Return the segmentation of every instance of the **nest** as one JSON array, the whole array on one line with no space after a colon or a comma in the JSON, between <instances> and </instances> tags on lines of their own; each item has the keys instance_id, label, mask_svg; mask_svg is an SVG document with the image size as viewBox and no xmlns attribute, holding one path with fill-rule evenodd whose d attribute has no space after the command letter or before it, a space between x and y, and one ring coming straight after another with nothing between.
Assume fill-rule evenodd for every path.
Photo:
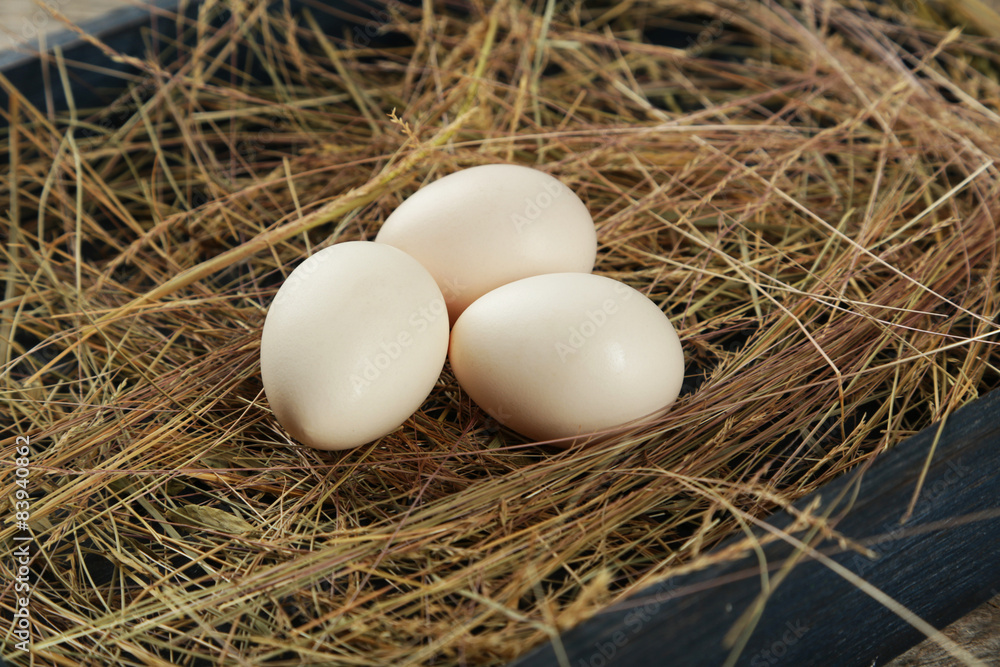
<instances>
[{"instance_id":1,"label":"nest","mask_svg":"<svg viewBox=\"0 0 1000 667\"><path fill-rule=\"evenodd\" d=\"M342 4L348 27L324 37L313 14L252 1L207 2L196 18L160 16L159 59L107 54L139 69L108 107L57 112L33 107L9 88L0 210L9 211L0 298L4 452L29 436L32 648L36 664L500 665L655 581L738 554L709 551L754 518L767 516L999 385L997 363L1000 53L989 23L957 31L930 5L661 0L502 2ZM277 425L261 389L258 355L265 310L284 278L312 251L342 241L373 238L386 216L420 185L464 167L499 162L533 165L558 177L585 200L599 229L597 272L634 286L663 308L680 334L689 364L682 397L664 418L597 447L559 450L536 445L498 426L463 394L447 367L423 408L394 433L353 451L319 452L297 445ZM58 52L49 58L53 86L71 86L68 65ZM15 476L5 475L0 495L4 516L13 515ZM17 566L8 552L0 566L9 583ZM18 531L12 523L2 528L5 546Z\"/></svg>"}]
</instances>

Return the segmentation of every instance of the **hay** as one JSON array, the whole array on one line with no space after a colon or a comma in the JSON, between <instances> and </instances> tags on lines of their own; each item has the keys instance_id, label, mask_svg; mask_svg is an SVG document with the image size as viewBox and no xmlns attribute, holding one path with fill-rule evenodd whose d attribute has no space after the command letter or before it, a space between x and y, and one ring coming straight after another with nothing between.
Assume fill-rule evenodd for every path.
<instances>
[{"instance_id":1,"label":"hay","mask_svg":"<svg viewBox=\"0 0 1000 667\"><path fill-rule=\"evenodd\" d=\"M649 583L733 554L705 555L749 518L766 516L1000 384L996 355L1000 126L1000 50L988 33L950 31L930 6L629 0L620 4L553 3L533 8L507 0L425 9L351 3L360 30L321 38L309 17L266 12L259 2L207 3L203 19L228 7L237 16L216 33L187 22L179 29L201 34L201 48L180 47L168 62L138 61L144 73L112 107L56 113L30 107L11 89L0 210L9 211L0 333L6 453L21 434L31 438L32 614L36 664L486 665L503 663ZM270 414L259 379L259 335L267 305L284 277L311 251L342 240L372 239L387 214L420 185L462 167L497 162L533 164L559 177L586 201L598 225L600 249L596 272L628 282L664 308L681 334L690 366L683 397L664 420L597 449L561 451L536 446L492 423L462 392L447 368L424 407L397 432L357 451L321 454L290 442ZM3 579L12 582L14 525L3 525ZM371 34L396 30L407 37L376 49ZM0 502L10 516L14 477L5 474ZM54 86L67 79L59 54L50 60ZM178 32L162 17L167 53ZM5 583L3 607L13 609L11 587Z\"/></svg>"}]
</instances>

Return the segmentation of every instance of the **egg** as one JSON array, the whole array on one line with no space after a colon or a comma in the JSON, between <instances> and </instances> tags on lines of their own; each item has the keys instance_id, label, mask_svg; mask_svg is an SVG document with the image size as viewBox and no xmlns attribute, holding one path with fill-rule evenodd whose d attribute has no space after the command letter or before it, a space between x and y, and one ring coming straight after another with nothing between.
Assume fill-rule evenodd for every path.
<instances>
[{"instance_id":1,"label":"egg","mask_svg":"<svg viewBox=\"0 0 1000 667\"><path fill-rule=\"evenodd\" d=\"M473 401L500 423L536 441L560 440L563 446L585 439L578 436L611 430L645 417L660 416L679 394L684 376L684 358L677 332L660 308L643 294L619 281L593 274L559 273L525 278L494 289L469 306L453 326L449 353L450 365L459 384Z\"/></svg>"},{"instance_id":2,"label":"egg","mask_svg":"<svg viewBox=\"0 0 1000 667\"><path fill-rule=\"evenodd\" d=\"M597 239L592 217L579 197L555 177L536 169L512 164L496 164L472 167L450 174L423 187L400 204L386 219L375 240L402 249L421 262L435 278L446 300L452 324L475 299L502 285L533 275L562 272L591 272L596 261Z\"/></svg>"},{"instance_id":3,"label":"egg","mask_svg":"<svg viewBox=\"0 0 1000 667\"><path fill-rule=\"evenodd\" d=\"M446 358L449 336L449 322L445 302L435 280L417 260L389 245L361 241L336 244L314 254L292 271L277 293L268 310L262 332L260 359L263 388L275 417L288 433L304 444L322 450L349 449L375 440L396 429L419 408L435 385Z\"/></svg>"}]
</instances>

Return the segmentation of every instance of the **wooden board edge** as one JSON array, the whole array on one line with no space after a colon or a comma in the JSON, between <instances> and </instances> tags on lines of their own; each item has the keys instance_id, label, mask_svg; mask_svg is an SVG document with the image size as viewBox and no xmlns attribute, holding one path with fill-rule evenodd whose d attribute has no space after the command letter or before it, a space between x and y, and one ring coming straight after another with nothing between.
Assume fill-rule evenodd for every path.
<instances>
[{"instance_id":1,"label":"wooden board edge","mask_svg":"<svg viewBox=\"0 0 1000 667\"><path fill-rule=\"evenodd\" d=\"M867 470L848 473L794 504L802 512L815 502L814 515L830 514L837 531L871 550L870 555L847 550L832 540L817 537L809 542L843 571L804 556L783 581L774 586L777 572L796 552L783 540L764 547L772 589L759 616L749 628L741 648L727 645L725 639L746 611L762 598L762 569L755 554L657 584L604 611L512 663L516 667L537 667L568 664L574 667L669 665L677 667L731 664L755 667L780 664L803 666L884 664L922 640L925 635L843 575L859 577L938 629L963 616L1000 592L1000 569L995 566L1000 547L1000 389L957 410L941 425L931 426L878 458ZM912 517L900 524L936 438L938 442ZM783 511L767 521L781 530L792 525L792 515ZM736 537L719 548L737 543Z\"/></svg>"}]
</instances>

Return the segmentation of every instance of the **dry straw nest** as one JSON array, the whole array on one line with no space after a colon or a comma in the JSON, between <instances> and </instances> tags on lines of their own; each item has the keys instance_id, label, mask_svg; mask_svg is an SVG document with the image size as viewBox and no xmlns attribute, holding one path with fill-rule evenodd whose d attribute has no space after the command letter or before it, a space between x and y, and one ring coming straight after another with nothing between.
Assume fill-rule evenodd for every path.
<instances>
[{"instance_id":1,"label":"dry straw nest","mask_svg":"<svg viewBox=\"0 0 1000 667\"><path fill-rule=\"evenodd\" d=\"M1000 181L1000 49L988 21L958 31L926 4L644 0L615 3L440 2L422 6L344 2L339 10L359 27L322 37L312 16L253 1L206 2L196 20L160 15L156 58L125 60L141 70L112 106L59 113L32 107L9 88L0 210L8 213L2 271L3 515L12 515L14 437L30 435L34 664L143 665L196 664L500 665L651 582L731 556L707 551L742 528L880 453L998 385L996 331ZM529 443L493 423L463 394L447 368L424 407L391 436L353 451L322 454L291 442L273 418L261 388L257 350L266 308L284 277L312 251L339 241L373 238L385 216L420 185L463 167L496 162L531 164L558 176L587 202L599 229L598 273L627 282L661 305L681 334L689 364L684 394L666 418L600 448L561 451ZM12 609L12 524L3 524L3 607ZM58 53L48 59L52 86L63 86L70 70Z\"/></svg>"}]
</instances>

